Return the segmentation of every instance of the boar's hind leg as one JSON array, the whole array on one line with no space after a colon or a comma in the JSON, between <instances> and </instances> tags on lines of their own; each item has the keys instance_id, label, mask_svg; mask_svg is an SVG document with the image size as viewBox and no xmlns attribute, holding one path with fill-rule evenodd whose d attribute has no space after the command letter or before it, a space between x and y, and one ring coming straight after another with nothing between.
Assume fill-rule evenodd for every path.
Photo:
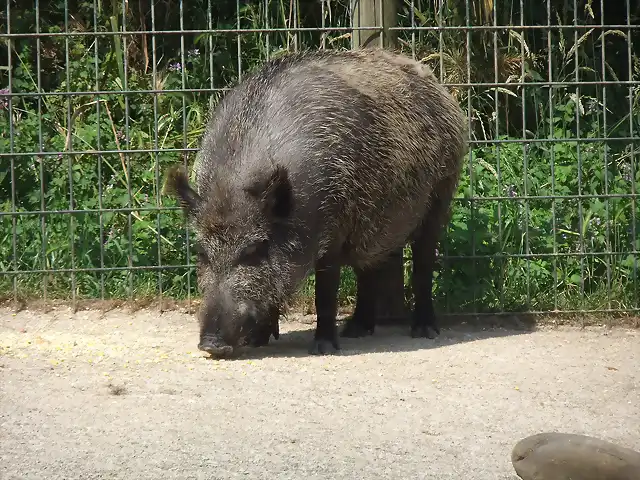
<instances>
[{"instance_id":1,"label":"boar's hind leg","mask_svg":"<svg viewBox=\"0 0 640 480\"><path fill-rule=\"evenodd\" d=\"M324 354L329 352L332 346L335 351L340 350L336 323L337 309L337 298L340 279L340 263L330 264L327 262L319 262L315 270L316 275L315 298L315 303L317 319L316 329L313 341L309 349L309 353L314 354Z\"/></svg>"},{"instance_id":2,"label":"boar's hind leg","mask_svg":"<svg viewBox=\"0 0 640 480\"><path fill-rule=\"evenodd\" d=\"M377 293L376 290L379 273L375 269L363 270L355 267L354 270L357 280L356 306L352 317L348 319L340 336L354 338L373 334L375 326L376 304Z\"/></svg>"},{"instance_id":3,"label":"boar's hind leg","mask_svg":"<svg viewBox=\"0 0 640 480\"><path fill-rule=\"evenodd\" d=\"M412 243L413 266L412 287L415 302L411 333L412 337L426 337L432 339L439 335L440 330L437 324L432 298L432 285L436 256L436 247L441 232L449 216L449 209L456 186L455 178L447 178L439 183L432 196L431 205L421 225L415 233Z\"/></svg>"}]
</instances>

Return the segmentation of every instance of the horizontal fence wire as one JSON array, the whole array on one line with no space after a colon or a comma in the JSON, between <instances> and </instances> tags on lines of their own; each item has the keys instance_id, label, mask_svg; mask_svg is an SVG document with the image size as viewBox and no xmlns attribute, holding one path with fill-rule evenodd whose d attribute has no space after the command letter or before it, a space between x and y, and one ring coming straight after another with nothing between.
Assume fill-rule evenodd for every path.
<instances>
[{"instance_id":1,"label":"horizontal fence wire","mask_svg":"<svg viewBox=\"0 0 640 480\"><path fill-rule=\"evenodd\" d=\"M379 32L384 30L409 32L414 31L453 31L460 32L475 31L534 30L543 30L547 31L568 29L573 30L623 29L628 30L638 30L640 26L624 24L594 25L567 24L565 25L494 25L424 26L381 27L376 26L314 27L253 28L188 29L180 30L164 30L160 32L155 30L117 31L91 32L74 31L68 32L13 32L0 34L4 38L32 38L49 37L54 38L77 37L103 37L149 35L178 35L182 36L188 34L234 34L267 33L331 32L341 32L350 33L354 31L365 31Z\"/></svg>"},{"instance_id":2,"label":"horizontal fence wire","mask_svg":"<svg viewBox=\"0 0 640 480\"><path fill-rule=\"evenodd\" d=\"M640 118L640 1L516 0L507 1L359 0L375 9L376 24L362 25L348 1L207 0L202 2L59 2L55 5L9 1L0 16L0 201L0 296L18 302L30 298L77 300L150 297L188 299L198 295L193 234L175 200L162 192L165 170L178 162L191 169L211 109L248 72L282 53L318 48L353 49L356 38L393 38L397 50L430 66L467 113L470 147L448 226L438 246L434 302L442 314L483 315L544 312L634 314L640 311L638 268L640 237L638 210ZM352 304L356 289L353 272L343 269L339 301ZM405 281L409 286L411 251L405 248ZM301 287L301 295L313 295L313 275ZM381 13L391 7L397 12L391 25Z\"/></svg>"},{"instance_id":3,"label":"horizontal fence wire","mask_svg":"<svg viewBox=\"0 0 640 480\"><path fill-rule=\"evenodd\" d=\"M200 89L190 88L178 89L145 90L145 89L125 91L126 90L115 91L111 90L91 91L46 92L42 92L7 93L3 94L3 98L13 97L17 98L22 97L29 97L82 96L129 95L134 94L204 93L224 93L230 90L230 88L213 88L209 89L203 88ZM534 87L544 87L577 86L597 85L602 86L606 85L619 86L640 86L640 81L580 81L550 82L540 81L538 82L488 82L466 83L459 83L441 82L448 87L521 87L525 86Z\"/></svg>"}]
</instances>

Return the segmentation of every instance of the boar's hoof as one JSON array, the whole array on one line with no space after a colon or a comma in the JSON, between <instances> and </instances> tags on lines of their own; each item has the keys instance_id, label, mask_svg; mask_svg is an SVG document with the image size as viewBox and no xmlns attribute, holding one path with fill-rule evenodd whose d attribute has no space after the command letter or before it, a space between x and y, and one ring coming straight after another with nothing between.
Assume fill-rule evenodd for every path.
<instances>
[{"instance_id":1,"label":"boar's hoof","mask_svg":"<svg viewBox=\"0 0 640 480\"><path fill-rule=\"evenodd\" d=\"M318 339L314 339L311 344L309 348L309 353L312 355L323 355L327 354L331 352L336 353L340 351L340 347L337 339L333 340Z\"/></svg>"},{"instance_id":2,"label":"boar's hoof","mask_svg":"<svg viewBox=\"0 0 640 480\"><path fill-rule=\"evenodd\" d=\"M434 339L440 334L440 330L437 326L433 325L413 325L411 331L411 336L414 338L418 338L425 337L430 339Z\"/></svg>"},{"instance_id":3,"label":"boar's hoof","mask_svg":"<svg viewBox=\"0 0 640 480\"><path fill-rule=\"evenodd\" d=\"M356 317L352 317L346 321L345 325L341 333L341 337L356 338L363 337L369 335L373 335L374 331L374 326L369 327L363 324L363 322Z\"/></svg>"}]
</instances>

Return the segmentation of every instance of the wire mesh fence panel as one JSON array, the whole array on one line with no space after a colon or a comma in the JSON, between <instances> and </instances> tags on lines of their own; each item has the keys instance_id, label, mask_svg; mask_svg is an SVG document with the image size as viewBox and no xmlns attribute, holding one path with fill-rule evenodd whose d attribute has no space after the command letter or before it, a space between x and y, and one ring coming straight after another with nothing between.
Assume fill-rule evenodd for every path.
<instances>
[{"instance_id":1,"label":"wire mesh fence panel","mask_svg":"<svg viewBox=\"0 0 640 480\"><path fill-rule=\"evenodd\" d=\"M191 2L103 1L72 2L68 0L23 2L9 0L0 16L2 44L0 55L0 295L8 299L93 299L192 298L198 296L192 235L174 199L162 194L164 171L178 161L191 166L210 111L229 87L269 59L288 52L317 48L352 49L353 7L348 0L200 0ZM484 313L568 311L638 312L639 306L638 252L640 245L638 142L640 135L640 1L512 0L498 4L491 0L406 0L395 2L395 25L385 25L384 34L392 33L398 50L429 65L457 98L468 117L470 147L446 234L440 240L435 288L437 309L444 313ZM355 294L355 276L345 268L340 289L340 302L351 302ZM359 26L358 31L382 32L381 23ZM313 295L311 276L300 295ZM405 281L409 284L410 264L407 260Z\"/></svg>"}]
</instances>

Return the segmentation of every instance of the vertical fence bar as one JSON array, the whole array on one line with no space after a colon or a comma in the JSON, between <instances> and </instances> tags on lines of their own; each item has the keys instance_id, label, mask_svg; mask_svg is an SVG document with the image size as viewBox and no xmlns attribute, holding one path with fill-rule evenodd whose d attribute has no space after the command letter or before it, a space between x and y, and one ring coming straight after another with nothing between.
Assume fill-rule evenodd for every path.
<instances>
[{"instance_id":1,"label":"vertical fence bar","mask_svg":"<svg viewBox=\"0 0 640 480\"><path fill-rule=\"evenodd\" d=\"M528 185L529 181L527 146L526 142L522 143L523 163L524 187L524 205L525 217L524 221L525 231L525 246L527 273L527 308L531 308L531 277L530 268L531 261L530 256L531 252L530 245L529 222L530 216L530 198ZM522 40L520 43L520 65L521 69L520 74L523 84L525 79L525 47L524 49L525 32L523 28L521 30ZM523 139L526 139L526 118L525 111L526 105L525 86L522 85L521 90L522 112L522 125ZM524 27L524 4L524 0L520 0L520 26Z\"/></svg>"},{"instance_id":2,"label":"vertical fence bar","mask_svg":"<svg viewBox=\"0 0 640 480\"><path fill-rule=\"evenodd\" d=\"M631 139L629 157L630 166L629 171L632 197L631 202L632 215L631 224L631 236L632 246L631 250L634 258L633 265L633 289L635 302L633 307L637 310L640 306L640 297L638 287L638 256L639 252L637 234L637 208L636 167L635 142ZM628 78L630 82L634 81L634 73L632 47L631 12L631 0L626 0L627 48L628 74ZM635 137L634 112L633 113L634 101L634 86L630 83L628 90L629 112L629 133L630 137Z\"/></svg>"},{"instance_id":3,"label":"vertical fence bar","mask_svg":"<svg viewBox=\"0 0 640 480\"><path fill-rule=\"evenodd\" d=\"M446 2L442 1L437 6L437 11L436 18L438 29L438 49L439 71L439 81L443 84L445 79L444 70L444 45L443 12ZM448 258L450 252L448 242L442 242L445 246L442 253L442 265L446 267ZM451 295L445 295L445 310L447 314L451 314ZM467 116L468 121L470 122L471 110L468 109ZM465 87L469 97L470 87ZM471 129L469 129L469 139L472 136ZM452 202L452 206L456 204L455 198ZM448 232L448 228L444 227L444 232Z\"/></svg>"},{"instance_id":4,"label":"vertical fence bar","mask_svg":"<svg viewBox=\"0 0 640 480\"><path fill-rule=\"evenodd\" d=\"M605 241L607 253L605 256L606 260L607 301L607 308L611 310L611 253L612 251L610 239L611 234L610 223L610 211L609 184L608 165L609 167L608 141L604 141L603 161L604 175L604 187L606 214L606 225L605 223L606 239ZM606 39L606 32L604 28L604 17L605 13L604 6L604 1L600 0L600 7L601 43L601 59L602 81L606 81L606 51L605 47ZM603 137L608 138L607 115L607 87L604 83L603 88ZM595 257L590 268L594 268L599 258ZM578 100L580 103L580 96Z\"/></svg>"},{"instance_id":5,"label":"vertical fence bar","mask_svg":"<svg viewBox=\"0 0 640 480\"><path fill-rule=\"evenodd\" d=\"M41 39L39 35L36 39L36 69L38 116L38 158L40 182L40 208L42 212L46 211L44 171L44 162L46 157L42 155L44 151L43 126L42 118L43 118L42 108L43 100L42 94L41 61ZM42 258L41 260L42 270L47 270L47 247L46 224L46 216L44 213L40 215L41 242L42 246L41 250ZM42 276L42 291L44 308L47 309L47 289L48 277L45 272ZM40 34L41 30L40 21L40 1L35 0L35 9L36 33Z\"/></svg>"},{"instance_id":6,"label":"vertical fence bar","mask_svg":"<svg viewBox=\"0 0 640 480\"><path fill-rule=\"evenodd\" d=\"M184 92L186 88L186 71L185 48L185 43L184 34L182 32L180 37L181 45L181 86ZM184 93L182 96L183 142L183 148L187 148L188 144L188 126L187 117L186 96ZM184 4L183 0L180 0L179 6L180 14L180 30L184 33ZM185 246L187 262L188 264L190 257L189 232L187 228ZM185 169L188 168L188 157L185 153L183 156L185 163ZM158 225L158 243L160 244L161 240L160 229L160 225ZM190 275L187 275L187 287L190 291ZM162 291L160 291L161 299L162 301Z\"/></svg>"},{"instance_id":7,"label":"vertical fence bar","mask_svg":"<svg viewBox=\"0 0 640 480\"><path fill-rule=\"evenodd\" d=\"M70 94L71 88L69 36L69 2L65 0L65 17L64 21L65 43L65 57L66 63L65 72L67 97L66 102L67 110L66 114L67 130L67 146L66 144L69 188L69 209L75 211L73 171L74 149L72 117L72 105L73 95ZM77 290L77 286L75 258L75 246L74 215L72 212L69 216L70 231L69 235L71 262L72 309L75 314L77 308L76 296Z\"/></svg>"},{"instance_id":8,"label":"vertical fence bar","mask_svg":"<svg viewBox=\"0 0 640 480\"><path fill-rule=\"evenodd\" d=\"M299 27L299 7L298 0L291 0L291 7L293 11L292 13L293 19L293 27L296 29L294 35L294 51L297 52L299 51L299 36L300 34L298 29Z\"/></svg>"},{"instance_id":9,"label":"vertical fence bar","mask_svg":"<svg viewBox=\"0 0 640 480\"><path fill-rule=\"evenodd\" d=\"M155 2L150 2L151 16L152 67L152 83L154 91L153 96L154 127L153 140L153 150L154 172L157 192L155 204L158 208L161 204L161 178L159 154L159 138L158 119L159 115L158 106L158 100L160 83L158 79L157 69L158 65L157 52L157 38L156 23ZM160 222L161 213L158 209L156 218L157 240L157 248L158 262L161 263L161 220ZM162 312L162 272L159 268L157 278L158 284L159 308Z\"/></svg>"},{"instance_id":10,"label":"vertical fence bar","mask_svg":"<svg viewBox=\"0 0 640 480\"><path fill-rule=\"evenodd\" d=\"M128 77L129 75L128 58L128 36L125 34L127 30L127 0L122 0L122 29L123 35L119 36L122 40L121 60L123 67L123 77L122 79L124 92L125 116L125 142L127 150L131 150L130 114L129 87ZM133 196L131 186L131 154L125 153L125 175L127 191L127 206L128 248L129 300L133 300L135 291L134 282L133 257L133 218L132 220ZM155 121L157 126L157 117Z\"/></svg>"},{"instance_id":11,"label":"vertical fence bar","mask_svg":"<svg viewBox=\"0 0 640 480\"><path fill-rule=\"evenodd\" d=\"M385 1L380 1L378 12L379 15L378 20L378 24L381 28L380 34L378 38L379 48L383 48L385 44L385 38L388 33L387 26L385 22Z\"/></svg>"},{"instance_id":12,"label":"vertical fence bar","mask_svg":"<svg viewBox=\"0 0 640 480\"><path fill-rule=\"evenodd\" d=\"M96 100L96 136L97 150L98 192L99 226L100 238L100 295L103 305L105 298L105 274L103 269L105 268L105 245L106 241L104 232L103 175L103 165L101 129L101 105L102 99L98 93L95 98ZM95 91L100 91L100 81L99 52L99 41L98 30L99 16L98 18L99 7L98 0L94 0L93 4L94 8L93 16L94 46Z\"/></svg>"},{"instance_id":13,"label":"vertical fence bar","mask_svg":"<svg viewBox=\"0 0 640 480\"><path fill-rule=\"evenodd\" d=\"M411 0L410 6L411 26L412 30L411 31L411 49L412 57L415 61L416 57L416 47L415 34L416 30L415 29L416 25L415 18L415 0Z\"/></svg>"},{"instance_id":14,"label":"vertical fence bar","mask_svg":"<svg viewBox=\"0 0 640 480\"><path fill-rule=\"evenodd\" d=\"M208 34L209 58L209 71L210 87L213 91L215 87L214 76L214 53L213 34L214 30L213 27L212 0L208 0L207 5L207 27L209 31ZM189 267L189 278L191 278L191 274L194 268L192 267L190 254L187 260ZM187 221L185 222L186 238L189 239L188 232L189 230ZM208 108L212 108L212 100L214 96L212 95L209 97ZM189 307L191 307L191 301L189 301Z\"/></svg>"},{"instance_id":15,"label":"vertical fence bar","mask_svg":"<svg viewBox=\"0 0 640 480\"><path fill-rule=\"evenodd\" d=\"M154 112L157 112L154 116L154 149L156 149L154 156L154 164L156 167L156 178L158 195L157 196L157 203L160 204L160 162L158 149L159 127L157 110L158 106L157 101L158 99L157 94L154 98ZM162 266L162 253L161 220L162 212L159 210L156 217L156 227L157 233L156 237L158 260L158 266ZM163 310L163 287L162 268L159 268L157 280L158 282L158 308L161 313ZM180 24L182 29L182 0L180 0ZM182 54L180 66L182 72L184 70L184 59ZM181 35L181 46L183 43L183 35ZM154 47L154 55L155 53L155 45ZM154 86L154 89L158 88Z\"/></svg>"},{"instance_id":16,"label":"vertical fence bar","mask_svg":"<svg viewBox=\"0 0 640 480\"><path fill-rule=\"evenodd\" d=\"M238 81L241 82L242 80L242 58L241 35L241 15L240 0L236 0L236 5L237 19L236 17L237 25L237 55L238 77Z\"/></svg>"},{"instance_id":17,"label":"vertical fence bar","mask_svg":"<svg viewBox=\"0 0 640 480\"><path fill-rule=\"evenodd\" d=\"M554 309L558 310L558 239L556 233L557 229L556 208L556 180L555 157L555 141L551 141L549 144L551 167L551 194L554 198L551 201L551 222L553 229L553 299ZM551 55L553 42L551 40L551 0L547 0L547 69L549 82L553 82L553 56ZM555 139L555 133L553 129L553 87L549 87L549 133L546 138Z\"/></svg>"},{"instance_id":18,"label":"vertical fence bar","mask_svg":"<svg viewBox=\"0 0 640 480\"><path fill-rule=\"evenodd\" d=\"M213 37L214 29L213 31L212 8L212 2L216 0L208 0L207 5L207 27L209 31L208 37L209 55L209 71L210 87L212 90L215 88L214 77L214 54Z\"/></svg>"},{"instance_id":19,"label":"vertical fence bar","mask_svg":"<svg viewBox=\"0 0 640 480\"><path fill-rule=\"evenodd\" d=\"M581 277L580 284L581 305L579 310L584 311L585 307L585 295L584 268L585 255L584 230L583 225L584 221L583 206L582 199L584 194L582 183L582 173L581 138L581 126L580 121L581 117L577 104L575 109L576 123L576 145L578 168L578 213L580 248ZM573 4L574 16L573 20L574 24L574 56L576 91L576 98L580 99L581 95L579 71L580 67L578 53L579 48L578 39L578 17L577 0L573 0Z\"/></svg>"},{"instance_id":20,"label":"vertical fence bar","mask_svg":"<svg viewBox=\"0 0 640 480\"><path fill-rule=\"evenodd\" d=\"M551 193L554 198L552 200L552 219L553 253L554 303L554 309L558 310L558 294L557 290L558 286L557 268L558 262L557 225L556 210L557 206L556 195L556 186L555 182L556 178L555 171L555 140L549 143L550 152L551 174ZM548 82L553 81L553 67L552 44L551 15L551 0L546 0L547 12L547 55L548 53L547 62ZM553 87L548 87L549 117L549 134L547 137L555 138L555 133L553 127L554 108L553 95Z\"/></svg>"},{"instance_id":21,"label":"vertical fence bar","mask_svg":"<svg viewBox=\"0 0 640 480\"><path fill-rule=\"evenodd\" d=\"M471 50L472 46L471 39L471 17L470 0L465 0L465 17L467 29L466 30L466 76L468 85L472 83L471 74ZM471 225L475 225L475 197L473 177L473 147L470 145L469 152L469 204L470 214L469 216ZM471 239L473 274L473 288L472 286L474 308L476 308L477 284L477 269L475 233L471 233ZM473 109L471 98L472 87L469 87L469 92L467 97L468 117L468 131L472 132L472 125L471 120Z\"/></svg>"},{"instance_id":22,"label":"vertical fence bar","mask_svg":"<svg viewBox=\"0 0 640 480\"><path fill-rule=\"evenodd\" d=\"M269 29L270 21L270 17L269 0L264 0L264 7L265 29L267 30L265 33L265 40L266 56L265 54L266 61L270 61L270 49L271 51L270 42L270 34ZM321 0L322 18L322 23L324 27L324 0ZM322 45L324 49L324 31L322 37Z\"/></svg>"},{"instance_id":23,"label":"vertical fence bar","mask_svg":"<svg viewBox=\"0 0 640 480\"><path fill-rule=\"evenodd\" d=\"M13 43L10 37L6 39L7 47L8 69L8 93L9 137L10 161L11 194L12 250L12 273L13 305L14 311L18 311L19 307L18 300L18 285L17 287L18 273L17 240L17 214L15 180L16 180L15 167L15 158L13 154L15 151L15 135L13 119L14 112L12 92L14 92L13 79L13 64L12 60L13 50ZM11 34L11 16L10 1L6 3L7 24L7 33Z\"/></svg>"},{"instance_id":24,"label":"vertical fence bar","mask_svg":"<svg viewBox=\"0 0 640 480\"><path fill-rule=\"evenodd\" d=\"M191 311L192 298L192 294L191 269L190 265L191 263L191 240L190 231L187 225L185 225L185 243L186 257L187 271L186 275L187 283L187 302L189 311ZM184 140L184 147L186 148L188 144L187 127L185 127ZM188 173L188 155L184 155L185 161L185 168ZM199 49L195 49L194 55L200 55ZM211 33L209 32L207 37L211 38Z\"/></svg>"},{"instance_id":25,"label":"vertical fence bar","mask_svg":"<svg viewBox=\"0 0 640 480\"><path fill-rule=\"evenodd\" d=\"M326 26L326 16L327 14L326 7L327 9L326 0L321 0L321 26L322 30L321 39L321 43L320 47L323 51L326 47L326 41L327 31L325 30ZM267 18L267 24L266 28L268 28L268 15ZM268 44L268 35L267 37L267 46ZM269 0L265 0L266 3ZM330 16L330 9L329 14Z\"/></svg>"},{"instance_id":26,"label":"vertical fence bar","mask_svg":"<svg viewBox=\"0 0 640 480\"><path fill-rule=\"evenodd\" d=\"M437 22L439 34L439 58L440 82L444 82L444 54L443 56L444 48L444 39L443 20L442 16L444 7L446 3L443 1L441 1L438 7ZM467 87L467 92L469 92L471 88Z\"/></svg>"},{"instance_id":27,"label":"vertical fence bar","mask_svg":"<svg viewBox=\"0 0 640 480\"><path fill-rule=\"evenodd\" d=\"M350 38L351 42L351 49L358 48L360 44L358 36L359 36L361 32L355 29L357 25L358 27L361 23L360 14L359 0L349 0L349 4L350 8L349 10L350 18L352 29Z\"/></svg>"},{"instance_id":28,"label":"vertical fence bar","mask_svg":"<svg viewBox=\"0 0 640 480\"><path fill-rule=\"evenodd\" d=\"M499 144L500 130L499 93L497 87L494 91L495 130L496 150L496 172L498 187L498 192L502 192L501 172L500 143ZM499 83L498 52L497 9L494 2L492 2L493 12L492 16L494 29L493 32L494 82ZM498 232L499 244L503 243L502 234L501 201L497 201ZM500 312L504 311L504 293L503 276L501 279L500 300L499 298ZM504 260L498 260L500 267L497 269L502 272L504 268Z\"/></svg>"}]
</instances>

